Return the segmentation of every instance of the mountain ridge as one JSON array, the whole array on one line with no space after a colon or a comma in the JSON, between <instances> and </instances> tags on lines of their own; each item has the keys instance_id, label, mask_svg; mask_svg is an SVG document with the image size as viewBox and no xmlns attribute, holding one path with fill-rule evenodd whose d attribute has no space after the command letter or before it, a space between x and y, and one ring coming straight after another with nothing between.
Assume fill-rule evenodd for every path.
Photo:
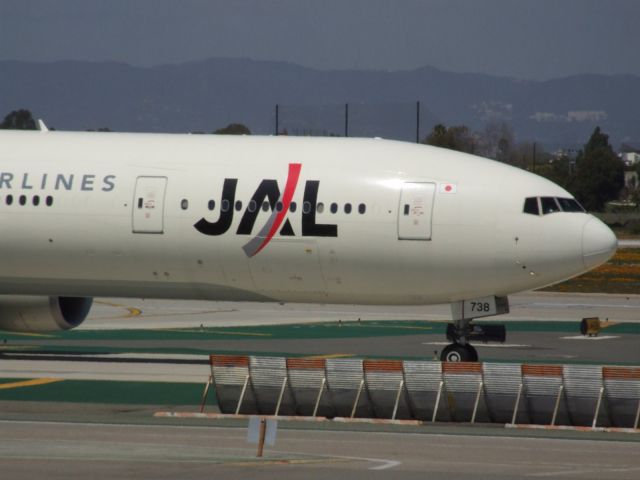
<instances>
[{"instance_id":1,"label":"mountain ridge","mask_svg":"<svg viewBox=\"0 0 640 480\"><path fill-rule=\"evenodd\" d=\"M640 76L631 74L612 75L592 74L576 75L541 81L473 73L455 73L428 66L407 70L318 70L287 62L229 58L211 58L202 60L148 67L139 67L116 61L97 62L66 60L51 62L0 61L0 115L19 108L28 108L58 129L79 130L108 126L113 130L163 132L211 131L232 122L245 123L255 133L274 133L276 104L280 104L280 127L292 133L344 133L344 104L349 103L349 134L355 136L378 136L415 142L415 101L422 102L420 138L425 137L435 123L462 124L481 131L488 122L505 122L512 126L518 141L536 141L550 148L574 148L583 145L596 125L611 135L612 143L640 145Z\"/></svg>"}]
</instances>

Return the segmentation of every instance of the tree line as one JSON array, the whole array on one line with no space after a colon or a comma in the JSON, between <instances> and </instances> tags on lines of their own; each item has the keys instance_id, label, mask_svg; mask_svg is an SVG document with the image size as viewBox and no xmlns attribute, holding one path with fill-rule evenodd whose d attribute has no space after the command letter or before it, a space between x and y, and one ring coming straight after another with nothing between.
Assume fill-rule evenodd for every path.
<instances>
[{"instance_id":1,"label":"tree line","mask_svg":"<svg viewBox=\"0 0 640 480\"><path fill-rule=\"evenodd\" d=\"M555 157L545 152L534 143L515 144L513 132L506 123L489 123L482 133L473 132L465 125L447 127L442 124L436 125L422 143L487 157L525 169L547 178L573 193L588 211L603 211L607 202L618 199L625 184L625 166L613 149L609 142L609 136L596 127L582 149L578 151L575 158L566 154ZM640 175L640 169L635 167Z\"/></svg>"}]
</instances>

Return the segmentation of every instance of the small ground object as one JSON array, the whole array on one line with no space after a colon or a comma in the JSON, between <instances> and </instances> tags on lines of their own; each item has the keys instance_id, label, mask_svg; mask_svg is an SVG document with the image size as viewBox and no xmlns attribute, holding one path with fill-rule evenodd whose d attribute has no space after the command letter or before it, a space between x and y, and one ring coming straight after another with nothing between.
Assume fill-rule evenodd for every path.
<instances>
[{"instance_id":1,"label":"small ground object","mask_svg":"<svg viewBox=\"0 0 640 480\"><path fill-rule=\"evenodd\" d=\"M590 337L596 336L600 333L602 326L599 317L590 317L588 318L583 318L580 325L580 331L582 335L587 335Z\"/></svg>"}]
</instances>

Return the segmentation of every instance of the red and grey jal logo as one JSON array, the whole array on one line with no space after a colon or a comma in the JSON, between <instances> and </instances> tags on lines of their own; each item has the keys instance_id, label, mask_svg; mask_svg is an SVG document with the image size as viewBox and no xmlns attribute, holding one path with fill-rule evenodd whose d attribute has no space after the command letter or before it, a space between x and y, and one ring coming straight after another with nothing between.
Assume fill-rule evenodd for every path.
<instances>
[{"instance_id":1,"label":"red and grey jal logo","mask_svg":"<svg viewBox=\"0 0 640 480\"><path fill-rule=\"evenodd\" d=\"M281 236L292 236L296 235L287 216L292 214L290 208L300 179L302 164L290 163L288 169L288 174L284 189L281 193L277 180L273 179L266 179L262 180L245 209L235 234L242 235L252 235L255 224L262 205L267 203L271 213L265 223L258 231L242 248L248 257L253 257L265 248L277 233ZM303 198L303 207L301 211L301 236L308 237L337 237L338 233L337 225L316 223L316 207L320 181L316 180L307 180L304 187ZM193 226L201 233L206 235L217 236L224 234L229 230L233 222L234 210L233 206L236 200L236 190L238 179L234 178L225 178L223 185L221 204L230 207L222 209L219 218L216 222L210 222L203 217Z\"/></svg>"}]
</instances>

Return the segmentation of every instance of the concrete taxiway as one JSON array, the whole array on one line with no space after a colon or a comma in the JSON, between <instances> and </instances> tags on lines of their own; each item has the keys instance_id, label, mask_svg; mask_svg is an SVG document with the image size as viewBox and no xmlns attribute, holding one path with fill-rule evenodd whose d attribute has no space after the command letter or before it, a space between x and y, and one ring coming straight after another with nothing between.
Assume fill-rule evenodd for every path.
<instances>
[{"instance_id":1,"label":"concrete taxiway","mask_svg":"<svg viewBox=\"0 0 640 480\"><path fill-rule=\"evenodd\" d=\"M246 422L190 421L153 418L156 410L197 411L203 386L209 374L208 353L222 353L344 357L356 356L428 359L445 344L444 328L450 314L448 307L373 307L292 305L108 299L97 301L89 319L76 331L44 336L0 335L7 340L0 351L0 469L7 478L65 478L87 474L94 478L202 478L216 474L231 478L280 478L284 475L320 478L368 478L372 475L393 475L405 478L521 478L526 477L639 478L640 459L636 454L640 435L509 431L501 427L441 425L409 429L392 426L331 427L281 422L275 447L267 447L265 459L255 459L255 446L246 442ZM511 314L493 319L509 323L506 345L477 345L481 359L495 361L610 363L640 366L640 296L530 293L511 296ZM610 320L598 337L588 339L579 335L579 319L594 316Z\"/></svg>"},{"instance_id":2,"label":"concrete taxiway","mask_svg":"<svg viewBox=\"0 0 640 480\"><path fill-rule=\"evenodd\" d=\"M447 343L443 330L450 317L448 306L392 307L365 307L345 305L293 305L124 299L99 300L89 319L74 331L50 335L13 335L0 350L3 354L3 376L81 379L198 382L207 376L207 354L214 353L253 354L287 356L365 357L434 359ZM612 363L640 365L640 296L541 293L533 292L512 296L510 314L485 320L507 323L507 341L503 344L474 344L484 361ZM594 316L609 320L598 337L583 337L579 330L581 318Z\"/></svg>"},{"instance_id":3,"label":"concrete taxiway","mask_svg":"<svg viewBox=\"0 0 640 480\"><path fill-rule=\"evenodd\" d=\"M363 478L380 477L445 479L458 478L533 478L636 479L640 473L640 460L637 455L638 443L615 440L603 442L589 439L502 437L487 429L450 435L433 432L408 432L300 430L296 428L278 428L275 446L267 446L263 459L256 458L256 446L247 442L247 429L243 427L157 425L31 422L27 421L0 421L0 469L7 478L17 479L38 478L59 479L84 476L96 479L119 478L204 478L214 474L229 479L253 478L273 479L293 476L297 478Z\"/></svg>"},{"instance_id":4,"label":"concrete taxiway","mask_svg":"<svg viewBox=\"0 0 640 480\"><path fill-rule=\"evenodd\" d=\"M299 304L152 300L138 299L101 299L96 301L89 317L78 329L83 330L165 328L176 328L267 325L272 324L292 324L322 322L365 320L449 320L451 315L449 305L421 306L367 306ZM597 316L617 321L640 322L640 295L618 295L539 292L529 292L509 296L511 310L509 314L495 317L495 321L516 320L577 321L584 317Z\"/></svg>"}]
</instances>

